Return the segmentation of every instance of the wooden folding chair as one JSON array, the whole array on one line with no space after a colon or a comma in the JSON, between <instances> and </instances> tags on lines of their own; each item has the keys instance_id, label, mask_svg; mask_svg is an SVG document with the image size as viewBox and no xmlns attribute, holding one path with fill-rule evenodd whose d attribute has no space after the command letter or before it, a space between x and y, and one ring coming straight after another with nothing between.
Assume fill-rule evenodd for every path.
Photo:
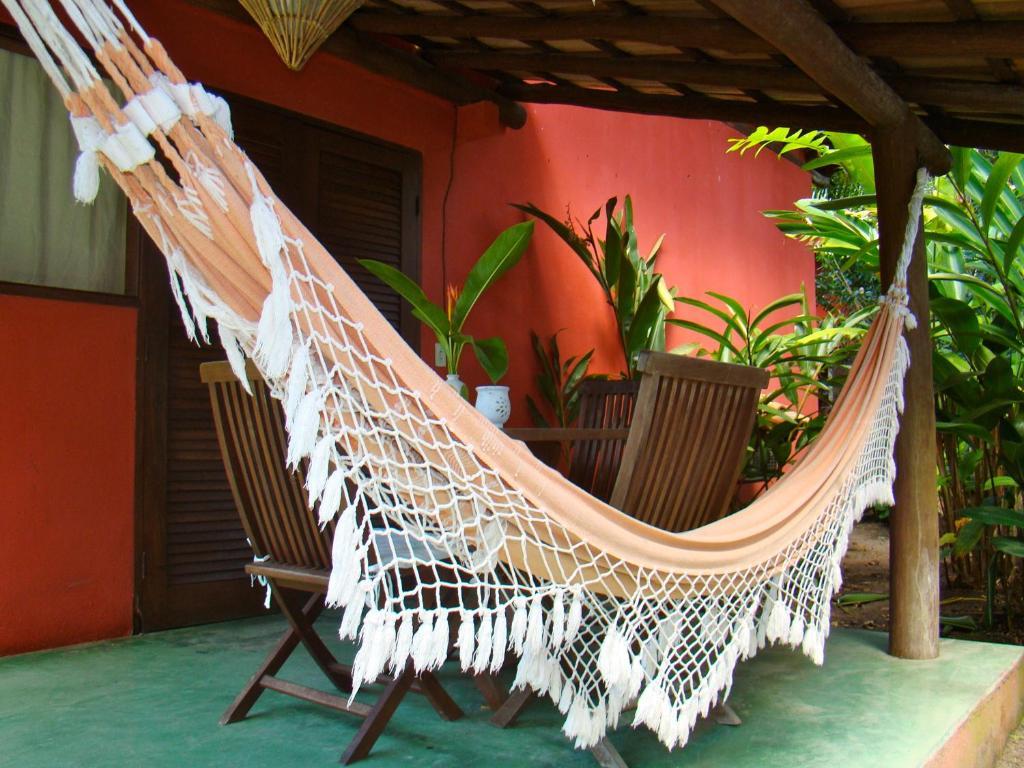
<instances>
[{"instance_id":1,"label":"wooden folding chair","mask_svg":"<svg viewBox=\"0 0 1024 768\"><path fill-rule=\"evenodd\" d=\"M612 492L625 445L640 385L640 380L608 380L592 379L582 383L580 387L580 406L578 423L581 430L624 430L621 437L604 437L597 439L582 437L571 441L569 469L567 475L569 480L602 501L609 501Z\"/></svg>"},{"instance_id":2,"label":"wooden folding chair","mask_svg":"<svg viewBox=\"0 0 1024 768\"><path fill-rule=\"evenodd\" d=\"M463 714L432 673L421 673L417 679L411 665L395 677L383 677L377 681L384 687L372 705L347 699L352 687L351 669L337 660L314 629L314 622L323 609L331 565L331 529L322 530L305 501L302 472L289 472L285 466L286 444L282 413L253 366L249 368L250 397L225 361L201 365L201 379L208 384L222 457L244 529L252 545L255 561L245 568L252 576L266 578L275 602L289 626L222 717L221 725L241 721L265 690L272 690L362 718L362 724L340 758L346 765L367 756L408 690L423 694L444 720L456 720ZM277 673L300 643L333 686L345 694L341 696L279 678ZM493 707L504 700L488 679L477 681Z\"/></svg>"},{"instance_id":3,"label":"wooden folding chair","mask_svg":"<svg viewBox=\"0 0 1024 768\"><path fill-rule=\"evenodd\" d=\"M581 400L581 427L569 429L508 429L508 435L529 442L574 441L570 460L570 478L597 496L614 479L608 499L611 505L648 524L674 532L700 527L726 515L734 496L754 422L761 390L766 387L770 376L762 369L666 353L644 352L638 361L641 382L592 382L589 400ZM535 695L528 688L513 692L491 719L499 728L511 725ZM591 750L601 767L625 768L626 763L606 738ZM720 723L739 724L734 712L725 707L717 716ZM632 386L636 401L630 407L630 391L626 385ZM608 384L624 385L613 390Z\"/></svg>"}]
</instances>

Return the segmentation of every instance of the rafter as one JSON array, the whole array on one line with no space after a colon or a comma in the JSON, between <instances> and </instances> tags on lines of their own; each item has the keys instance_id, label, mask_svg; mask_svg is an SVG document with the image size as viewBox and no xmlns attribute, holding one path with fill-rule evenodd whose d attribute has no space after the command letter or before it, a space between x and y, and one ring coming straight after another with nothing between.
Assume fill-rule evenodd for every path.
<instances>
[{"instance_id":1,"label":"rafter","mask_svg":"<svg viewBox=\"0 0 1024 768\"><path fill-rule=\"evenodd\" d=\"M906 123L916 126L918 159L934 173L944 173L949 167L949 154L942 142L912 113L909 106L877 73L874 69L848 47L818 13L804 0L763 0L755 5L745 0L713 0L717 5L746 27L784 54L797 66L826 90L859 115L874 128L887 128Z\"/></svg>"},{"instance_id":2,"label":"rafter","mask_svg":"<svg viewBox=\"0 0 1024 768\"><path fill-rule=\"evenodd\" d=\"M530 85L503 85L501 90L506 96L519 102L575 105L613 111L630 112L694 119L701 119L758 124L781 125L794 128L823 129L852 132L864 132L868 125L848 109L837 107L811 107L712 98L698 95L676 96L592 89L568 86Z\"/></svg>"}]
</instances>

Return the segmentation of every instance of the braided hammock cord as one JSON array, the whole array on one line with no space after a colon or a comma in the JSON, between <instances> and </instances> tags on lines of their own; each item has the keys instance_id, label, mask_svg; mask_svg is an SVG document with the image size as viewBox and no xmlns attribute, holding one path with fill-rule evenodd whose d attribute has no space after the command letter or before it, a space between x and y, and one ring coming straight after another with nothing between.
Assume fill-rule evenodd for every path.
<instances>
[{"instance_id":1,"label":"braided hammock cord","mask_svg":"<svg viewBox=\"0 0 1024 768\"><path fill-rule=\"evenodd\" d=\"M485 421L409 350L332 258L280 201L232 139L225 104L186 79L120 0L59 0L81 38L66 30L47 0L3 0L64 96L83 151L74 183L87 197L93 171L102 166L126 193L139 220L167 258L172 289L192 339L210 342L211 320L234 368L244 383L245 356L251 358L283 405L289 434L288 463L308 460L307 489L322 521L337 520L328 602L343 608L340 635L359 641L353 675L356 686L389 669L434 669L444 662L454 633L462 670L498 670L511 653L519 658L515 683L549 695L566 717L563 730L581 746L594 745L633 705L632 724L648 726L667 747L683 746L696 720L729 693L735 665L769 643L790 644L821 664L829 628L830 599L840 585L840 562L852 527L869 505L892 502L893 458L908 353L902 330L910 324L905 279L928 175L920 172L896 279L867 335L823 433L794 469L747 509L696 531L673 535L636 522L575 488ZM122 109L110 97L76 39L84 39L127 101Z\"/></svg>"}]
</instances>

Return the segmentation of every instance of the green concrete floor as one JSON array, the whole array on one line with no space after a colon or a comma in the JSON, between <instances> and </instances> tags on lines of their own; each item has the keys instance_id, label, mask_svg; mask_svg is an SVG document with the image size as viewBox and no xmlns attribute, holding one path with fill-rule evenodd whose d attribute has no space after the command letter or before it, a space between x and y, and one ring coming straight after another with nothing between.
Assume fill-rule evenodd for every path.
<instances>
[{"instance_id":1,"label":"green concrete floor","mask_svg":"<svg viewBox=\"0 0 1024 768\"><path fill-rule=\"evenodd\" d=\"M139 766L278 768L332 766L358 724L354 719L267 691L247 721L225 727L217 726L218 717L253 670L283 625L276 616L180 630L60 650L0 659L0 766L21 768ZM684 750L667 753L649 732L622 727L611 738L634 768L668 766L759 768L918 766L926 759L1023 653L1018 647L944 640L939 662L901 662L886 656L884 634L837 629L829 641L826 666L818 669L800 655L781 649L769 650L740 668L730 702L745 721L741 727L702 726ZM453 724L440 721L421 697L409 695L365 764L367 768L393 766L594 766L590 755L573 751L557 731L558 715L547 702L532 705L514 728L503 731L490 727L473 684L446 669L441 678L469 716ZM282 675L317 683L318 673L300 650Z\"/></svg>"}]
</instances>

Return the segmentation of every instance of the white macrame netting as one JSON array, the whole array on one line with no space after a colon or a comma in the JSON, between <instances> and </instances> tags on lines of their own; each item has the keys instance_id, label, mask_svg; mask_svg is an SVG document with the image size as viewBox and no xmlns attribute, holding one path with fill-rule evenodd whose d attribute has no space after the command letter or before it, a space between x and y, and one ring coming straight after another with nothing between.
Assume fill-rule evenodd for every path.
<instances>
[{"instance_id":1,"label":"white macrame netting","mask_svg":"<svg viewBox=\"0 0 1024 768\"><path fill-rule=\"evenodd\" d=\"M906 271L918 225L926 174L920 174L897 276L849 376L850 381L821 437L799 466L747 510L693 534L667 535L631 523L603 504L569 488L475 414L407 350L316 241L277 200L261 175L232 141L225 104L183 78L157 41L146 35L121 0L60 0L65 12L127 101L122 108L103 94L98 72L45 0L3 0L68 104L83 149L75 186L87 200L102 166L127 193L135 213L167 257L173 291L191 337L209 341L208 322L215 321L228 358L244 382L244 356L253 360L284 407L289 433L288 463L306 461L309 498L324 522L337 518L328 602L344 608L340 634L359 643L354 672L356 685L411 663L422 671L444 663L453 641L462 670L499 670L511 655L518 657L516 683L549 695L566 717L563 730L581 746L594 745L630 707L632 723L647 725L668 748L685 744L695 721L728 694L736 664L771 642L791 645L821 663L830 609L851 527L870 504L892 502L893 454L908 354L901 329L912 320L907 310Z\"/></svg>"}]
</instances>

